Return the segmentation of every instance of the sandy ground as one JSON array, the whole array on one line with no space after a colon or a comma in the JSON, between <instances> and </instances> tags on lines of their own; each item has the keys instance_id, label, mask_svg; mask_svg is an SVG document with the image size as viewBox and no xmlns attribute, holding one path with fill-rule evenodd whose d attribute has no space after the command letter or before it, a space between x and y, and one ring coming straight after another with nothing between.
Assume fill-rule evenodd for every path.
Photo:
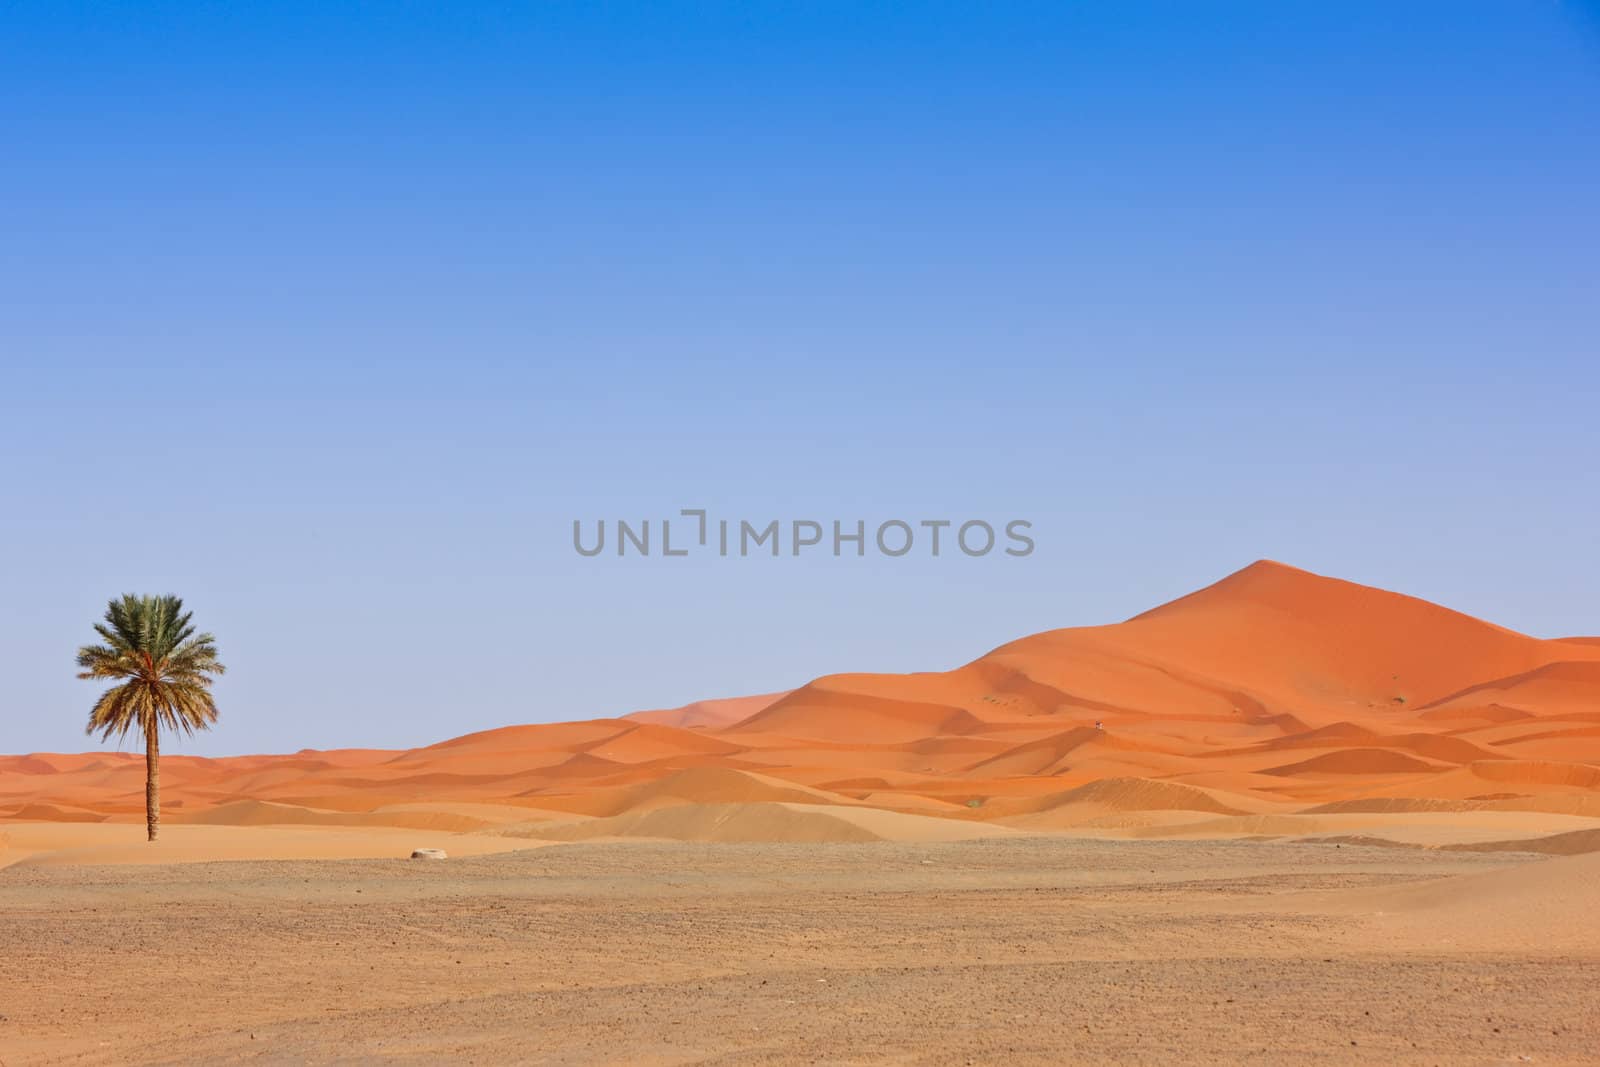
<instances>
[{"instance_id":1,"label":"sandy ground","mask_svg":"<svg viewBox=\"0 0 1600 1067\"><path fill-rule=\"evenodd\" d=\"M430 833L384 827L361 828L286 826L166 826L157 842L148 842L141 827L122 824L44 823L0 823L0 868L15 865L79 865L162 864L241 860L313 860L408 857L414 848L442 848L454 856L473 855L525 848L535 842L478 834Z\"/></svg>"},{"instance_id":2,"label":"sandy ground","mask_svg":"<svg viewBox=\"0 0 1600 1067\"><path fill-rule=\"evenodd\" d=\"M386 1059L487 1063L974 1063L1017 1062L1578 1063L1600 1058L1600 857L1250 841L1111 841L1020 835L959 842L832 844L573 843L434 863L387 859L98 866L17 864L0 871L0 1061L8 1067L39 1063L335 1062Z\"/></svg>"}]
</instances>

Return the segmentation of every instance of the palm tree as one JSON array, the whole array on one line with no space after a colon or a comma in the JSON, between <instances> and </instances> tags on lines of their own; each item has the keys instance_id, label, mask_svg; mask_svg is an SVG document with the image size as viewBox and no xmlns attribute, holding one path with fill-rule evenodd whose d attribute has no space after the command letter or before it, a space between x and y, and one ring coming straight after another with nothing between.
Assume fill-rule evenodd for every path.
<instances>
[{"instance_id":1,"label":"palm tree","mask_svg":"<svg viewBox=\"0 0 1600 1067\"><path fill-rule=\"evenodd\" d=\"M211 726L219 717L210 691L213 677L224 673L211 633L196 634L181 599L175 596L126 596L110 601L103 623L94 626L106 644L83 646L76 656L80 679L124 679L123 683L103 692L91 711L86 733L100 732L102 741L114 734L121 738L137 728L145 739L147 771L146 798L148 840L156 841L159 824L159 734L162 727L187 734Z\"/></svg>"}]
</instances>

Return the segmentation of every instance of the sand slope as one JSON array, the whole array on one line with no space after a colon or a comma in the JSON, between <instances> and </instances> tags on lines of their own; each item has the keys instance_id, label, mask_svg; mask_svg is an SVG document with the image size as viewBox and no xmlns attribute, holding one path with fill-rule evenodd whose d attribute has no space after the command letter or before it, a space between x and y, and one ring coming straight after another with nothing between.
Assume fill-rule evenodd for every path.
<instances>
[{"instance_id":1,"label":"sand slope","mask_svg":"<svg viewBox=\"0 0 1600 1067\"><path fill-rule=\"evenodd\" d=\"M714 729L730 725L756 713L787 695L787 691L767 694L697 701L677 708L635 712L625 716L627 719L685 729Z\"/></svg>"},{"instance_id":2,"label":"sand slope","mask_svg":"<svg viewBox=\"0 0 1600 1067\"><path fill-rule=\"evenodd\" d=\"M664 808L630 811L620 815L561 824L546 824L527 831L506 831L511 835L555 841L570 841L615 838L650 838L718 842L786 842L835 843L877 841L952 841L1009 835L1016 832L999 826L861 807L855 808L762 801L708 804L693 803Z\"/></svg>"},{"instance_id":3,"label":"sand slope","mask_svg":"<svg viewBox=\"0 0 1600 1067\"><path fill-rule=\"evenodd\" d=\"M1600 853L1590 852L1519 865L1512 868L1387 889L1356 896L1351 905L1353 911L1370 913L1385 933L1423 939L1449 950L1587 952L1600 951L1600 925L1593 920L1600 907Z\"/></svg>"}]
</instances>

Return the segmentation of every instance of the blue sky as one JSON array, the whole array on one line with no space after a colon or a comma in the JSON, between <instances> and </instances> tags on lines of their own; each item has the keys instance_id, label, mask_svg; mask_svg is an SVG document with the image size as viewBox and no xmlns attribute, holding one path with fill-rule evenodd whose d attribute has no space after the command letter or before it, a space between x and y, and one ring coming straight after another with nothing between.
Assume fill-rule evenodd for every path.
<instances>
[{"instance_id":1,"label":"blue sky","mask_svg":"<svg viewBox=\"0 0 1600 1067\"><path fill-rule=\"evenodd\" d=\"M586 717L791 686L828 671L944 669L1028 631L1125 618L1263 556L1427 597L1542 636L1600 632L1596 496L1600 211L1600 20L1591 4L1431 3L136 5L10 4L0 16L0 573L11 609L0 620L12 681L0 706L0 751L78 750L93 688L72 678L71 655L114 593L177 591L217 635L227 663L219 730L178 750L207 753L418 743L509 722ZM688 506L748 519L1028 518L1039 546L1028 559L581 559L570 549L572 519L659 518Z\"/></svg>"}]
</instances>

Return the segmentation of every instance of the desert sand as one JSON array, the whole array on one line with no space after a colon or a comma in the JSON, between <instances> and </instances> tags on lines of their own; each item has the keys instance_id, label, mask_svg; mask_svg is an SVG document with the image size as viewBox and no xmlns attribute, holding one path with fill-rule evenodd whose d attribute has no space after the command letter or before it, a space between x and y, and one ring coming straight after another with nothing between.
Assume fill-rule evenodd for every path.
<instances>
[{"instance_id":1,"label":"desert sand","mask_svg":"<svg viewBox=\"0 0 1600 1067\"><path fill-rule=\"evenodd\" d=\"M1020 834L961 842L826 844L582 843L429 863L396 859L12 867L0 873L0 1060L19 1065L233 1062L714 1063L1585 1063L1600 1051L1599 854L1544 858L1519 853L1253 841L1116 841Z\"/></svg>"},{"instance_id":2,"label":"desert sand","mask_svg":"<svg viewBox=\"0 0 1600 1067\"><path fill-rule=\"evenodd\" d=\"M366 749L223 758L165 757L161 841L143 842L143 757L120 752L0 756L0 1063L370 1059L584 1062L1166 1062L1178 1055L1223 1062L1585 1062L1599 1050L1600 639L1534 639L1423 601L1262 561L1191 595L1117 624L1026 636L948 672L825 676L797 689L601 719L502 727L406 751ZM446 850L443 864L405 860L414 847Z\"/></svg>"}]
</instances>

